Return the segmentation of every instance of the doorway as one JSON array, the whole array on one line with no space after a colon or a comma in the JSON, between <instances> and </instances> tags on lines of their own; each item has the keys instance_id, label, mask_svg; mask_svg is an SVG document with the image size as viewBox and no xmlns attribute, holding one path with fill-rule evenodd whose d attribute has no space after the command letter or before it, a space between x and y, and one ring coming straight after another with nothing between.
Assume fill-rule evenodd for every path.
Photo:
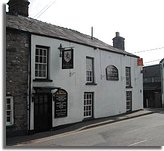
<instances>
[{"instance_id":1,"label":"doorway","mask_svg":"<svg viewBox=\"0 0 164 151\"><path fill-rule=\"evenodd\" d=\"M34 95L34 128L35 132L40 132L50 130L52 127L52 97L51 93L38 93Z\"/></svg>"}]
</instances>

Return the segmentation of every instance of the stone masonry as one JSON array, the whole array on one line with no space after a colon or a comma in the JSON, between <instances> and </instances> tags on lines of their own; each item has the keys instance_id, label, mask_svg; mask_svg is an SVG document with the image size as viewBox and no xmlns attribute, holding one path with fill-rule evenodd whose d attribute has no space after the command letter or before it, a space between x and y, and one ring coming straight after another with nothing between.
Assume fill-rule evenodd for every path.
<instances>
[{"instance_id":1,"label":"stone masonry","mask_svg":"<svg viewBox=\"0 0 164 151\"><path fill-rule=\"evenodd\" d=\"M29 53L30 51L29 46L30 48L29 39L30 38L29 34L15 30L6 28L6 33L6 96L13 96L14 114L14 125L10 126L7 126L6 129L7 136L19 135L23 135L27 133L28 127L28 109L27 105L28 91L28 67Z\"/></svg>"}]
</instances>

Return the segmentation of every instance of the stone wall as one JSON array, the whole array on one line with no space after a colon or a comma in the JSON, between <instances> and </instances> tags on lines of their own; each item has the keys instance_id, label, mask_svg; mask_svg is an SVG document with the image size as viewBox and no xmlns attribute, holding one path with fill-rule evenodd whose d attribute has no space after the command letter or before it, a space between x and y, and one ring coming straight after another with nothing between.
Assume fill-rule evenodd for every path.
<instances>
[{"instance_id":1,"label":"stone wall","mask_svg":"<svg viewBox=\"0 0 164 151\"><path fill-rule=\"evenodd\" d=\"M6 95L9 96L13 96L13 98L14 104L13 102L14 110L14 125L10 126L7 126L6 129L7 136L16 135L21 135L27 133L28 127L28 121L27 104L28 84L28 60L30 49L29 38L31 37L26 33L14 30L8 29L6 31Z\"/></svg>"}]
</instances>

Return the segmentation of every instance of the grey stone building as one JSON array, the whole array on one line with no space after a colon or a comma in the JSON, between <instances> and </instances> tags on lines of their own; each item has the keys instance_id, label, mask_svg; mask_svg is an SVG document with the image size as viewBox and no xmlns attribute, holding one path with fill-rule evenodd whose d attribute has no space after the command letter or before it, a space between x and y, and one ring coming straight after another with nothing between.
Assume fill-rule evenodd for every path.
<instances>
[{"instance_id":1,"label":"grey stone building","mask_svg":"<svg viewBox=\"0 0 164 151\"><path fill-rule=\"evenodd\" d=\"M14 29L7 26L6 27L6 130L7 136L16 135L22 135L27 134L28 125L27 121L28 111L28 106L27 101L29 92L28 91L28 83L29 85L28 73L30 72L29 68L30 47L29 48L30 42L30 35L29 33ZM8 4L9 6L9 13L7 14L14 15L18 15L28 16L28 6L29 2L25 0L10 0Z\"/></svg>"},{"instance_id":2,"label":"grey stone building","mask_svg":"<svg viewBox=\"0 0 164 151\"><path fill-rule=\"evenodd\" d=\"M147 108L161 108L162 106L162 75L161 64L155 64L157 65L145 66L143 69L143 95L144 107Z\"/></svg>"},{"instance_id":3,"label":"grey stone building","mask_svg":"<svg viewBox=\"0 0 164 151\"><path fill-rule=\"evenodd\" d=\"M161 86L162 100L162 106L164 109L164 58L160 61L161 69Z\"/></svg>"}]
</instances>

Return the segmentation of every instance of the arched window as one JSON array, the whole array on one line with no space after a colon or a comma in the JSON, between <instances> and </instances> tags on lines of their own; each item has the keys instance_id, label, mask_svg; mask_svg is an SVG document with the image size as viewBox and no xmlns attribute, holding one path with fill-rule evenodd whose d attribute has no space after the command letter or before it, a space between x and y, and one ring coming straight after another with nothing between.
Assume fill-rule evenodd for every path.
<instances>
[{"instance_id":1,"label":"arched window","mask_svg":"<svg viewBox=\"0 0 164 151\"><path fill-rule=\"evenodd\" d=\"M118 70L114 65L110 65L106 67L106 80L117 80L115 81L119 80L119 77Z\"/></svg>"}]
</instances>

